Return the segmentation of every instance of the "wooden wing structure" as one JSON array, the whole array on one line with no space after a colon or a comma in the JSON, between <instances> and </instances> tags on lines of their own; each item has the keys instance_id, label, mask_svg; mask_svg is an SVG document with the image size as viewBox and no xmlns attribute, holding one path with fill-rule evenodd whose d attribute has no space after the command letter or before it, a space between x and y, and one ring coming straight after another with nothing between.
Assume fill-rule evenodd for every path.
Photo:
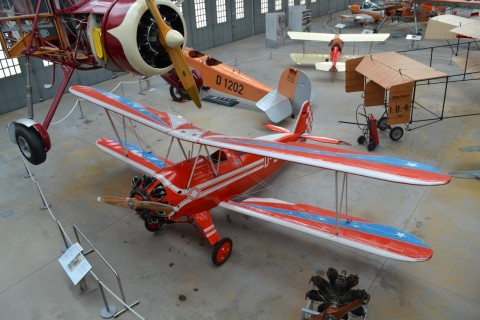
<instances>
[{"instance_id":1,"label":"wooden wing structure","mask_svg":"<svg viewBox=\"0 0 480 320\"><path fill-rule=\"evenodd\" d=\"M436 70L428 66L395 52L387 52L383 53L374 54L347 61L346 70L346 92L353 92L364 91L364 107L384 105L386 109L388 125L407 123L411 123L412 119L412 107L415 102L415 88L416 82L447 77L447 74Z\"/></svg>"}]
</instances>

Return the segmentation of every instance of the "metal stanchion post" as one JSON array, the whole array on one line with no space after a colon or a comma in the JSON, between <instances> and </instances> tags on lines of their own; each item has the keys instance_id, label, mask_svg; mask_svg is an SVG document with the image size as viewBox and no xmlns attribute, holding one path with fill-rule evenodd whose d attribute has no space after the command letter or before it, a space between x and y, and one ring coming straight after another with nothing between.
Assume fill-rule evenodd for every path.
<instances>
[{"instance_id":1,"label":"metal stanchion post","mask_svg":"<svg viewBox=\"0 0 480 320\"><path fill-rule=\"evenodd\" d=\"M116 312L116 307L113 305L109 305L106 298L103 287L100 281L97 281L97 283L100 289L102 298L104 302L105 306L101 311L100 313L101 317L106 319L111 318L113 317Z\"/></svg>"},{"instance_id":2,"label":"metal stanchion post","mask_svg":"<svg viewBox=\"0 0 480 320\"><path fill-rule=\"evenodd\" d=\"M83 111L81 105L81 100L77 100L77 101L81 115L79 119L85 119L84 114L83 116Z\"/></svg>"}]
</instances>

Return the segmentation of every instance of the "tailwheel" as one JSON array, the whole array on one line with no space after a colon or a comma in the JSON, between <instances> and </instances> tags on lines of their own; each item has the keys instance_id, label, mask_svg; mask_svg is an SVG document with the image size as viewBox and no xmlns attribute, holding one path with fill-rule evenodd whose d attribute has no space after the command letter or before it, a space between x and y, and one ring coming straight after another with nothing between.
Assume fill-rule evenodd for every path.
<instances>
[{"instance_id":1,"label":"tailwheel","mask_svg":"<svg viewBox=\"0 0 480 320\"><path fill-rule=\"evenodd\" d=\"M220 266L227 261L231 253L233 245L232 242L233 241L229 238L224 238L215 244L212 256L212 260L213 262L216 266Z\"/></svg>"}]
</instances>

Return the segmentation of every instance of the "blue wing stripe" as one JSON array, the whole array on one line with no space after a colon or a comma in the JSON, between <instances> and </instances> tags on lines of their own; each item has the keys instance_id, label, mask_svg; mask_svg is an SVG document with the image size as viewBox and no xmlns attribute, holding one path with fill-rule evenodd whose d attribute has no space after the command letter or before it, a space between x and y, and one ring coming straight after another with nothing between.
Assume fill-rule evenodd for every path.
<instances>
[{"instance_id":1,"label":"blue wing stripe","mask_svg":"<svg viewBox=\"0 0 480 320\"><path fill-rule=\"evenodd\" d=\"M308 145L304 147L300 146L295 146L288 144L271 143L271 142L263 140L247 140L239 138L221 137L210 137L207 139L223 142L230 143L247 144L261 147L274 148L278 150L287 150L311 154L331 156L348 159L352 159L366 161L381 164L393 165L399 167L422 170L431 172L442 173L438 170L437 169L427 165L413 161L406 160L402 159L379 156L364 154L356 154L340 153L323 150L312 149Z\"/></svg>"},{"instance_id":2,"label":"blue wing stripe","mask_svg":"<svg viewBox=\"0 0 480 320\"><path fill-rule=\"evenodd\" d=\"M105 91L101 89L92 87L92 89L93 89L109 97L110 98L115 100L141 113L162 125L168 128L170 126L169 125L149 111L147 110L142 106L127 98L121 97L117 95L107 91Z\"/></svg>"},{"instance_id":3,"label":"blue wing stripe","mask_svg":"<svg viewBox=\"0 0 480 320\"><path fill-rule=\"evenodd\" d=\"M427 248L430 247L416 237L406 232L401 232L400 230L387 226L367 222L355 221L350 221L340 220L340 226L346 229L353 230L377 236L420 246ZM299 218L314 222L336 226L336 220L337 219L304 212L283 209L266 206L256 205L244 203L241 203L242 206L251 207L260 210L264 210L295 218Z\"/></svg>"}]
</instances>

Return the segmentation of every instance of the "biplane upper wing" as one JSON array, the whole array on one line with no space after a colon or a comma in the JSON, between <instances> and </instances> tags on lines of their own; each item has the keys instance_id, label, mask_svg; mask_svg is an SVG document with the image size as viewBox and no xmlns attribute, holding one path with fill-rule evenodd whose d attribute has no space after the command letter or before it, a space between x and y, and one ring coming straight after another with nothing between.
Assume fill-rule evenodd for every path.
<instances>
[{"instance_id":1,"label":"biplane upper wing","mask_svg":"<svg viewBox=\"0 0 480 320\"><path fill-rule=\"evenodd\" d=\"M445 14L430 18L427 27L425 34L425 39L430 40L452 40L457 38L457 35L467 36L473 38L480 38L480 21L463 17L458 16L449 14Z\"/></svg>"},{"instance_id":2,"label":"biplane upper wing","mask_svg":"<svg viewBox=\"0 0 480 320\"><path fill-rule=\"evenodd\" d=\"M345 42L382 42L386 40L390 35L389 33L383 33L361 34L343 34L323 33L299 32L289 31L288 34L292 40L296 40L313 41L317 41L328 42L336 38L338 38Z\"/></svg>"},{"instance_id":3,"label":"biplane upper wing","mask_svg":"<svg viewBox=\"0 0 480 320\"><path fill-rule=\"evenodd\" d=\"M362 219L342 214L337 215L335 212L305 204L294 204L274 199L250 198L240 201L223 201L218 206L250 216L264 220L335 242L389 258L413 262L425 261L431 258L433 253L432 249L417 237L402 230L387 226L370 222Z\"/></svg>"},{"instance_id":4,"label":"biplane upper wing","mask_svg":"<svg viewBox=\"0 0 480 320\"><path fill-rule=\"evenodd\" d=\"M70 91L74 94L109 110L120 114L175 138L194 143L203 144L209 146L239 151L276 159L369 177L382 180L415 185L435 185L446 184L451 180L449 176L430 166L417 162L330 147L300 142L282 143L275 141L276 135L259 138L248 138L234 137L203 130L187 122L184 118L167 113L158 111L152 108L140 105L130 100L96 88L84 86L71 86Z\"/></svg>"}]
</instances>

